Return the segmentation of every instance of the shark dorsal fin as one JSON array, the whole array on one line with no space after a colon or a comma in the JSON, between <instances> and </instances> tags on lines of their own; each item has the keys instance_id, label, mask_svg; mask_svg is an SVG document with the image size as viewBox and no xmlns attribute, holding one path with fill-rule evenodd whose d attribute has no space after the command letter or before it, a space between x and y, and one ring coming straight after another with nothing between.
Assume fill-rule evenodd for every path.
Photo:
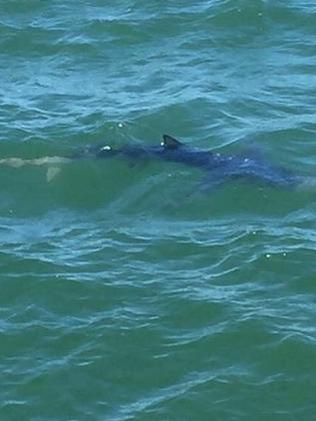
<instances>
[{"instance_id":1,"label":"shark dorsal fin","mask_svg":"<svg viewBox=\"0 0 316 421\"><path fill-rule=\"evenodd\" d=\"M176 149L182 145L182 143L176 139L166 134L163 135L163 140L161 144L165 149Z\"/></svg>"}]
</instances>

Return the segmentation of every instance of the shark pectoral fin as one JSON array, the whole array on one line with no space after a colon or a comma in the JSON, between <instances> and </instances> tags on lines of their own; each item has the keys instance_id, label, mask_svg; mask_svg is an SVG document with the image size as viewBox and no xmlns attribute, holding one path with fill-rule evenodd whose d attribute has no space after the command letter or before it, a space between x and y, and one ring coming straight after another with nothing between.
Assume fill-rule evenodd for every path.
<instances>
[{"instance_id":1,"label":"shark pectoral fin","mask_svg":"<svg viewBox=\"0 0 316 421\"><path fill-rule=\"evenodd\" d=\"M163 140L161 144L165 149L176 149L182 145L182 143L176 139L166 134L163 135Z\"/></svg>"},{"instance_id":2,"label":"shark pectoral fin","mask_svg":"<svg viewBox=\"0 0 316 421\"><path fill-rule=\"evenodd\" d=\"M193 196L197 194L201 194L214 192L227 180L225 177L221 177L220 175L216 173L216 174L212 173L203 178L203 180L198 183L186 196L188 198Z\"/></svg>"},{"instance_id":3,"label":"shark pectoral fin","mask_svg":"<svg viewBox=\"0 0 316 421\"><path fill-rule=\"evenodd\" d=\"M223 176L223 174L220 174L216 172L214 173L208 174L200 183L198 187L198 191L203 192L209 192L214 191L218 188L226 181L227 181L227 177Z\"/></svg>"},{"instance_id":4,"label":"shark pectoral fin","mask_svg":"<svg viewBox=\"0 0 316 421\"><path fill-rule=\"evenodd\" d=\"M48 183L51 182L60 172L62 170L58 167L49 167L47 170L46 179Z\"/></svg>"}]
</instances>

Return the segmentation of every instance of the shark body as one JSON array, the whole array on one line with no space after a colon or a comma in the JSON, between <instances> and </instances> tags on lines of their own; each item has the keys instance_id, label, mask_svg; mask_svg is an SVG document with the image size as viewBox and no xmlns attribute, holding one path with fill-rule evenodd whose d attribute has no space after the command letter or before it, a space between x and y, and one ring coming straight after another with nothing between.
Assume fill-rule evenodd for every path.
<instances>
[{"instance_id":1,"label":"shark body","mask_svg":"<svg viewBox=\"0 0 316 421\"><path fill-rule=\"evenodd\" d=\"M150 159L174 162L201 169L205 174L205 179L203 185L205 189L215 187L228 180L239 179L251 180L277 187L288 188L292 188L301 182L301 178L285 168L274 166L260 158L251 156L235 155L227 155L203 150L185 145L176 139L168 135L164 135L161 144L157 146L148 146L128 145L115 149L110 146L99 146L88 150L88 154L101 159L105 159L111 157L121 157L139 160L143 160Z\"/></svg>"},{"instance_id":2,"label":"shark body","mask_svg":"<svg viewBox=\"0 0 316 421\"><path fill-rule=\"evenodd\" d=\"M292 172L282 167L275 166L262 159L251 154L245 155L230 155L222 154L196 148L186 145L174 138L168 135L163 135L163 141L158 145L149 146L143 145L126 145L116 149L107 145L90 146L83 150L76 153L69 157L48 156L34 159L10 158L0 159L0 164L18 168L26 165L47 166L47 181L51 181L60 171L60 165L73 162L74 160L91 158L104 159L115 157L127 158L134 160L158 160L177 163L192 167L198 168L204 172L204 179L201 184L201 189L206 190L218 186L227 181L237 179L241 180L254 181L268 185L289 189L296 187L300 183L305 182L301 176L294 175Z\"/></svg>"}]
</instances>

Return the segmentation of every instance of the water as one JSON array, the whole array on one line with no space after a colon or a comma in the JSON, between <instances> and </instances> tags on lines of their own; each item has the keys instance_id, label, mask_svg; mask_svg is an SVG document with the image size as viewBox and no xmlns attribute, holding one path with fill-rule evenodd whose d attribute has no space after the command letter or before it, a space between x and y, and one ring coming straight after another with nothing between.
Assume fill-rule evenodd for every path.
<instances>
[{"instance_id":1,"label":"water","mask_svg":"<svg viewBox=\"0 0 316 421\"><path fill-rule=\"evenodd\" d=\"M199 170L171 163L125 162L116 159L102 162L91 160L69 163L15 166L0 165L0 369L1 375L0 420L254 420L314 420L316 376L315 230L316 190L313 185L290 192L251 183L228 183L216 191L204 193L197 191L202 175ZM165 2L121 0L110 6L98 0L82 2L67 1L11 0L0 4L0 159L15 157L26 161L48 156L69 156L82 147L100 142L117 146L127 143L158 144L163 133L170 133L192 146L228 153L255 151L268 160L312 179L315 175L316 7L312 1L216 0Z\"/></svg>"}]
</instances>

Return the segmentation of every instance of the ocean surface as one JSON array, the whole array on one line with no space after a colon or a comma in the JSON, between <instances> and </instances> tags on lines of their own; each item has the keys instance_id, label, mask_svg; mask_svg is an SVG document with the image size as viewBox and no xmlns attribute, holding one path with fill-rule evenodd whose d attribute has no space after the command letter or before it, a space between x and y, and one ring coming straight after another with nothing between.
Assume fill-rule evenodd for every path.
<instances>
[{"instance_id":1,"label":"ocean surface","mask_svg":"<svg viewBox=\"0 0 316 421\"><path fill-rule=\"evenodd\" d=\"M0 9L0 420L9 421L146 421L234 421L241 420L312 421L316 419L316 10L315 0L207 0L189 1L119 0L115 1L1 0ZM309 180L300 188L282 189L251 181L230 181L215 189L201 189L202 170L171 162L121 159L83 159L70 162L45 157L68 157L92 144L158 146L164 133L172 134L187 145L219 153L257 155Z\"/></svg>"}]
</instances>

